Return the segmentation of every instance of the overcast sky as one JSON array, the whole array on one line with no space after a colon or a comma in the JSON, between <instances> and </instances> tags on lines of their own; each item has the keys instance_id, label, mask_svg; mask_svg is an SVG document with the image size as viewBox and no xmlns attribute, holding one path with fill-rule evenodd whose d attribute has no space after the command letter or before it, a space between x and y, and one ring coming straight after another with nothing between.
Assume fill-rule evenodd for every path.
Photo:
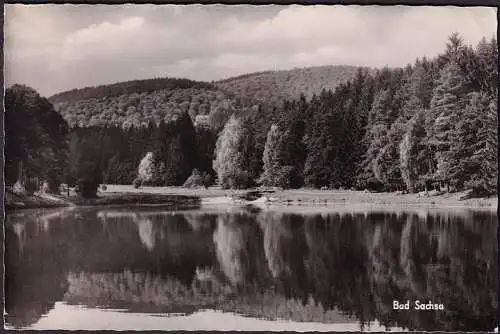
<instances>
[{"instance_id":1,"label":"overcast sky","mask_svg":"<svg viewBox=\"0 0 500 334\"><path fill-rule=\"evenodd\" d=\"M459 32L466 42L474 45L484 36L490 38L496 35L496 9L490 8L374 6L282 6L164 5L5 5L5 84L21 83L31 86L46 96L69 89L128 80L168 76L204 80L214 80L255 71L322 65L403 66L424 55L431 57L443 51L448 36L453 32Z\"/></svg>"}]
</instances>

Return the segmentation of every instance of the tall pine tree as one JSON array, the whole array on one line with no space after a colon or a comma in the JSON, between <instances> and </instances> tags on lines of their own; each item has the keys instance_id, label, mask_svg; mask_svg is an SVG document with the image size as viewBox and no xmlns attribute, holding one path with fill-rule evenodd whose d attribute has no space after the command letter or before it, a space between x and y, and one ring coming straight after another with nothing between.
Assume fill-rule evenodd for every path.
<instances>
[{"instance_id":1,"label":"tall pine tree","mask_svg":"<svg viewBox=\"0 0 500 334\"><path fill-rule=\"evenodd\" d=\"M430 146L435 154L436 168L434 175L436 179L448 184L453 163L447 157L448 153L453 145L455 126L463 113L467 100L466 82L461 70L457 63L452 60L443 68L431 101L431 109L427 120L427 124L429 131L428 137Z\"/></svg>"}]
</instances>

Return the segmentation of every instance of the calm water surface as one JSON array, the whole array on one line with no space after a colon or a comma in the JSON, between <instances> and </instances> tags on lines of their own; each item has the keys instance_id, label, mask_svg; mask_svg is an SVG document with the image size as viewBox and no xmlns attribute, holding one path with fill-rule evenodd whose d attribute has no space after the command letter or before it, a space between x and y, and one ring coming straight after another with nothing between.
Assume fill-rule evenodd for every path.
<instances>
[{"instance_id":1,"label":"calm water surface","mask_svg":"<svg viewBox=\"0 0 500 334\"><path fill-rule=\"evenodd\" d=\"M330 213L326 212L286 213L267 210L235 208L171 212L158 209L118 208L82 208L70 210L46 211L39 210L8 214L6 222L6 323L9 328L43 329L220 330L294 330L298 331L401 330L490 331L497 326L498 254L496 213L475 211ZM393 300L442 303L445 310L393 310Z\"/></svg>"}]
</instances>

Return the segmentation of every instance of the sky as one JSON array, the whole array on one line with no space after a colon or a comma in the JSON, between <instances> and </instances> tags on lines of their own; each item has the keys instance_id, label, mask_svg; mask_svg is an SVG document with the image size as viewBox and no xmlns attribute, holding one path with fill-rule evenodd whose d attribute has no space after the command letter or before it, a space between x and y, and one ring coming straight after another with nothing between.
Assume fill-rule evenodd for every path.
<instances>
[{"instance_id":1,"label":"sky","mask_svg":"<svg viewBox=\"0 0 500 334\"><path fill-rule=\"evenodd\" d=\"M331 6L316 6L188 5L46 5L6 4L5 8L4 35L5 83L7 87L15 83L27 84L44 96L71 89L130 80L158 77L181 77L196 80L211 81L257 71L328 65L348 65L377 67L390 66L404 66L421 56L433 57L444 50L448 36L457 31L467 44L476 45L479 39L496 37L497 24L496 9L483 7Z\"/></svg>"}]
</instances>

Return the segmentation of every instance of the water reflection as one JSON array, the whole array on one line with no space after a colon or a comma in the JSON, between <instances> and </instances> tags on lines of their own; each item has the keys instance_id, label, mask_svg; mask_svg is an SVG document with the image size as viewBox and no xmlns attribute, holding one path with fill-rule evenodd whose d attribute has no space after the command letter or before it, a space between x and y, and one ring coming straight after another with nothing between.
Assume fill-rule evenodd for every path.
<instances>
[{"instance_id":1,"label":"water reflection","mask_svg":"<svg viewBox=\"0 0 500 334\"><path fill-rule=\"evenodd\" d=\"M235 312L249 317L323 323L356 323L365 330L377 320L382 326L419 330L461 331L466 330L488 331L496 327L498 278L497 216L491 212L390 212L302 214L240 209L221 212L190 211L168 212L143 209L88 209L64 211L34 211L8 215L6 225L6 296L7 324L17 328L35 328L43 315L57 316L56 301L69 305L85 305L87 309L109 308L144 314L195 314L202 309ZM444 310L402 311L393 310L393 300L444 303Z\"/></svg>"}]
</instances>

